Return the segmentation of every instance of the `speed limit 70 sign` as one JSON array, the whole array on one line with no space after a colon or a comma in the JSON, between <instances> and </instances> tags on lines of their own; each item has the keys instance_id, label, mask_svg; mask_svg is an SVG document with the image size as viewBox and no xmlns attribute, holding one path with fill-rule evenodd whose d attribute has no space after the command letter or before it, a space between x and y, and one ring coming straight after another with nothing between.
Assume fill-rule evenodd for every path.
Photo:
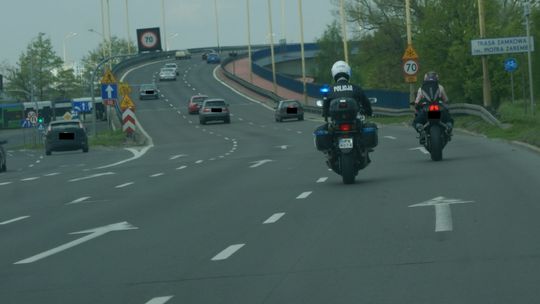
<instances>
[{"instance_id":1,"label":"speed limit 70 sign","mask_svg":"<svg viewBox=\"0 0 540 304\"><path fill-rule=\"evenodd\" d=\"M403 62L403 70L405 74L409 76L413 76L417 74L418 72L418 64L416 60L410 59Z\"/></svg>"},{"instance_id":2,"label":"speed limit 70 sign","mask_svg":"<svg viewBox=\"0 0 540 304\"><path fill-rule=\"evenodd\" d=\"M160 29L156 27L157 28L151 28L137 29L137 35L138 47L139 53L143 52L152 51L162 51L160 35Z\"/></svg>"}]
</instances>

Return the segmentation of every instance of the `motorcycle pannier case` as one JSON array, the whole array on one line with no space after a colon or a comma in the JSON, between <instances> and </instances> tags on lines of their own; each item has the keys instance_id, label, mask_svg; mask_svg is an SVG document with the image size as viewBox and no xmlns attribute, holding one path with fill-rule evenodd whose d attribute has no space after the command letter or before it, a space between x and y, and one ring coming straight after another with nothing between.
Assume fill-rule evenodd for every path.
<instances>
[{"instance_id":1,"label":"motorcycle pannier case","mask_svg":"<svg viewBox=\"0 0 540 304\"><path fill-rule=\"evenodd\" d=\"M362 140L365 147L369 148L373 148L377 146L378 144L378 128L376 124L368 122L363 125L362 130Z\"/></svg>"},{"instance_id":2,"label":"motorcycle pannier case","mask_svg":"<svg viewBox=\"0 0 540 304\"><path fill-rule=\"evenodd\" d=\"M359 109L358 105L355 99L351 98L337 98L330 101L329 110L329 115L333 121L351 121L355 120Z\"/></svg>"},{"instance_id":3,"label":"motorcycle pannier case","mask_svg":"<svg viewBox=\"0 0 540 304\"><path fill-rule=\"evenodd\" d=\"M330 133L326 124L317 128L314 132L314 139L316 148L320 151L325 151L331 149L332 145L332 137Z\"/></svg>"}]
</instances>

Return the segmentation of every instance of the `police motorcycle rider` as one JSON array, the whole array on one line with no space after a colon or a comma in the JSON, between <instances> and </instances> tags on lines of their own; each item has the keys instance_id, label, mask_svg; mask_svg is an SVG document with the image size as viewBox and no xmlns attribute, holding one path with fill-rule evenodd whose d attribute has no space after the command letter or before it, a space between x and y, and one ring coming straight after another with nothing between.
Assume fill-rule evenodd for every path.
<instances>
[{"instance_id":1,"label":"police motorcycle rider","mask_svg":"<svg viewBox=\"0 0 540 304\"><path fill-rule=\"evenodd\" d=\"M415 110L416 108L415 118L413 121L412 125L419 134L422 132L424 126L427 121L427 112L423 110L424 103L431 100L431 98L438 99L442 102L445 110L442 113L441 119L448 127L447 131L449 136L452 136L452 132L454 121L451 117L446 107L448 101L448 97L443 86L439 82L439 78L437 72L431 71L424 75L423 85L418 89L417 96L414 102Z\"/></svg>"},{"instance_id":2,"label":"police motorcycle rider","mask_svg":"<svg viewBox=\"0 0 540 304\"><path fill-rule=\"evenodd\" d=\"M333 99L344 98L352 98L356 100L361 113L367 116L372 116L373 113L370 101L369 100L360 86L350 83L350 79L352 71L349 65L344 61L341 60L334 63L331 69L332 76L335 82L329 89L329 93L323 101L323 109L322 114L326 122L328 121L330 103ZM367 158L369 163L371 161L368 154ZM368 152L374 151L373 149L369 149ZM359 127L362 124L358 124Z\"/></svg>"}]
</instances>

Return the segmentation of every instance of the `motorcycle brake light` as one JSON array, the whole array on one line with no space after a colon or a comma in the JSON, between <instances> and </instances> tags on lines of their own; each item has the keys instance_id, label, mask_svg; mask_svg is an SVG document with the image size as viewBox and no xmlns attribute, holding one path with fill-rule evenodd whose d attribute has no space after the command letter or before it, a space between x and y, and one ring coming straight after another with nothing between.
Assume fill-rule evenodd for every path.
<instances>
[{"instance_id":1,"label":"motorcycle brake light","mask_svg":"<svg viewBox=\"0 0 540 304\"><path fill-rule=\"evenodd\" d=\"M339 130L342 131L350 131L352 129L352 125L351 124L343 123L345 124L340 124L339 126Z\"/></svg>"},{"instance_id":2,"label":"motorcycle brake light","mask_svg":"<svg viewBox=\"0 0 540 304\"><path fill-rule=\"evenodd\" d=\"M430 105L429 107L429 111L440 111L439 105Z\"/></svg>"}]
</instances>

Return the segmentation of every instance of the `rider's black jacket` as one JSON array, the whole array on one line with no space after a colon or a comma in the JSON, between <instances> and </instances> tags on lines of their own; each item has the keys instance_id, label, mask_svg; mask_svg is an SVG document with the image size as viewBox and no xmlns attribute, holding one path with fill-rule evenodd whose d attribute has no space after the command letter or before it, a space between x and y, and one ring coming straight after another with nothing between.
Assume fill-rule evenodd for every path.
<instances>
[{"instance_id":1,"label":"rider's black jacket","mask_svg":"<svg viewBox=\"0 0 540 304\"><path fill-rule=\"evenodd\" d=\"M370 116L372 115L372 111L371 104L361 88L359 86L352 84L344 78L340 78L333 86L331 86L327 97L324 101L323 106L323 116L327 118L330 104L330 101L337 98L354 98L357 102L360 108L364 110L364 114Z\"/></svg>"}]
</instances>

